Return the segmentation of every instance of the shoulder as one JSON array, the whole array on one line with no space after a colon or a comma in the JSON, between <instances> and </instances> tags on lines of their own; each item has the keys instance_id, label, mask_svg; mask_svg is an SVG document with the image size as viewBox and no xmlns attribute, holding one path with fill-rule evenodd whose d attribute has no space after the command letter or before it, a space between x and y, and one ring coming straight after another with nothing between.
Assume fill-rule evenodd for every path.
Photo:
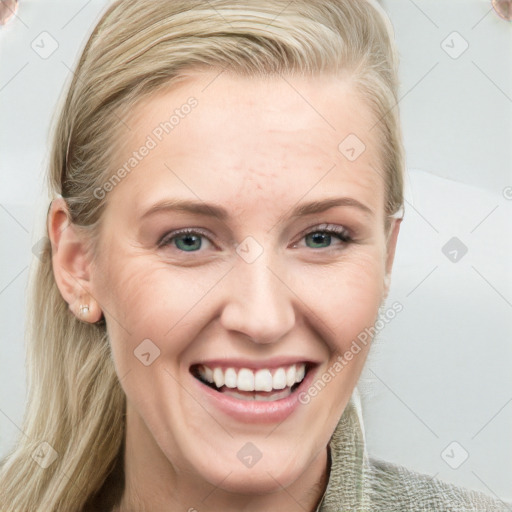
<instances>
[{"instance_id":1,"label":"shoulder","mask_svg":"<svg viewBox=\"0 0 512 512\"><path fill-rule=\"evenodd\" d=\"M512 503L507 503L483 493L450 484L424 474L413 471L402 466L385 461L371 456L368 460L368 477L367 482L370 501L377 511L392 510L423 512L512 512Z\"/></svg>"}]
</instances>

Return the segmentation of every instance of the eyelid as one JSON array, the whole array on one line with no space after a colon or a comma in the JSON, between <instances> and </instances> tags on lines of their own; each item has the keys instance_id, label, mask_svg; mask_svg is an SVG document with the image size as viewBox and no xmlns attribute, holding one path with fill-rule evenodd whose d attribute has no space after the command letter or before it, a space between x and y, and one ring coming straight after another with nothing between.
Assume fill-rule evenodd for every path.
<instances>
[{"instance_id":1,"label":"eyelid","mask_svg":"<svg viewBox=\"0 0 512 512\"><path fill-rule=\"evenodd\" d=\"M300 233L299 236L303 236L309 233L319 231L332 231L349 236L351 236L350 230L344 226L330 223L321 223L307 228Z\"/></svg>"}]
</instances>

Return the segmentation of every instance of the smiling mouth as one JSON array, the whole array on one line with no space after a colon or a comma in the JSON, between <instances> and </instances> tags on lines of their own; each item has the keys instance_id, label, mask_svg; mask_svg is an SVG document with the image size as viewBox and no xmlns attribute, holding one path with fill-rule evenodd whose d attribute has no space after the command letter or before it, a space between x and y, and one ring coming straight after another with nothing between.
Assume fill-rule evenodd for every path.
<instances>
[{"instance_id":1,"label":"smiling mouth","mask_svg":"<svg viewBox=\"0 0 512 512\"><path fill-rule=\"evenodd\" d=\"M253 370L248 368L220 367L211 367L201 364L191 365L190 372L195 378L205 385L216 391L240 400L251 401L274 401L286 398L292 394L299 386L313 365L309 363L303 362L270 369L264 368Z\"/></svg>"}]
</instances>

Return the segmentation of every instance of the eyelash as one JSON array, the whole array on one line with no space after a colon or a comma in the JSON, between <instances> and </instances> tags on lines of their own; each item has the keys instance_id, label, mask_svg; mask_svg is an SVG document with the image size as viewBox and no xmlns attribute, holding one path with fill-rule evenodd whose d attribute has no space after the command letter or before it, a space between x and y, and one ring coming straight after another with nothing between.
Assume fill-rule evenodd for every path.
<instances>
[{"instance_id":1,"label":"eyelash","mask_svg":"<svg viewBox=\"0 0 512 512\"><path fill-rule=\"evenodd\" d=\"M305 232L301 233L300 240L302 240L307 235L315 233L322 233L330 235L333 235L339 239L342 243L347 244L354 242L354 240L350 235L346 228L339 226L327 224L322 224L312 228ZM167 233L159 240L158 245L159 248L165 247L171 245L172 240L182 235L200 235L206 238L211 242L210 237L202 230L198 228L186 228L174 231ZM293 248L297 246L297 244L293 244ZM330 246L322 249L330 249ZM181 251L179 252L187 253L187 251ZM190 253L196 252L198 251L190 251Z\"/></svg>"}]
</instances>

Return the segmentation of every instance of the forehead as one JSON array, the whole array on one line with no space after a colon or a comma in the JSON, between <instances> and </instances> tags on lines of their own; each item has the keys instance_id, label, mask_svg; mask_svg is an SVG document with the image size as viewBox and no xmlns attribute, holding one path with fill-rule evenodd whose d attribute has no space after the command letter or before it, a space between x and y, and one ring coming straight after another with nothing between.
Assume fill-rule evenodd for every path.
<instances>
[{"instance_id":1,"label":"forehead","mask_svg":"<svg viewBox=\"0 0 512 512\"><path fill-rule=\"evenodd\" d=\"M134 110L127 120L130 130L122 139L113 170L125 164L133 153L144 146L152 146L130 171L130 176L117 186L111 195L122 194L138 210L163 194L177 191L202 198L232 204L234 208L247 209L251 200L261 208L265 201L297 202L305 193L312 198L334 192L355 195L378 208L383 208L383 184L376 130L372 130L376 120L368 105L346 79L329 75L310 77L295 76L247 77L219 71L192 73L181 83L144 99Z\"/></svg>"}]
</instances>

